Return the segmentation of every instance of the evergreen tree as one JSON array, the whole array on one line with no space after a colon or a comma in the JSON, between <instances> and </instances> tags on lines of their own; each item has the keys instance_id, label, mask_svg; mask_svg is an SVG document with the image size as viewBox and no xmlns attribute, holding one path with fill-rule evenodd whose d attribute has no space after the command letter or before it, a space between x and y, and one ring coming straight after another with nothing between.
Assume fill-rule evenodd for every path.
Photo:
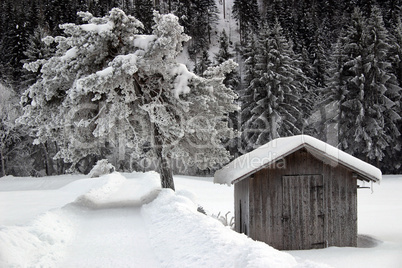
<instances>
[{"instance_id":1,"label":"evergreen tree","mask_svg":"<svg viewBox=\"0 0 402 268\"><path fill-rule=\"evenodd\" d=\"M12 89L0 84L0 176L11 175L23 175L27 176L30 175L31 161L29 153L29 149L32 147L27 142L26 129L15 123L20 111L20 109L17 95Z\"/></svg>"},{"instance_id":2,"label":"evergreen tree","mask_svg":"<svg viewBox=\"0 0 402 268\"><path fill-rule=\"evenodd\" d=\"M204 50L196 63L195 69L195 73L201 76L202 76L205 71L212 65L212 61L210 60L208 51L206 50Z\"/></svg>"},{"instance_id":3,"label":"evergreen tree","mask_svg":"<svg viewBox=\"0 0 402 268\"><path fill-rule=\"evenodd\" d=\"M395 76L391 70L391 61L389 53L392 47L388 32L385 27L380 9L374 7L371 12L371 15L368 21L369 32L367 37L367 59L364 63L365 89L365 116L367 121L365 131L356 137L357 140L361 140L365 142L366 148L363 152L372 162L378 165L385 155L387 147L393 147L398 138L401 134L397 126L400 115L398 112L398 102L402 93Z\"/></svg>"},{"instance_id":4,"label":"evergreen tree","mask_svg":"<svg viewBox=\"0 0 402 268\"><path fill-rule=\"evenodd\" d=\"M336 72L328 84L329 88L328 100L333 100L339 102L339 141L343 150L379 166L385 151L394 141L396 136L400 135L397 130L396 123L399 117L396 108L395 98L401 93L395 77L391 72L389 55L390 45L387 31L384 26L379 9L373 9L372 15L368 21L359 9L355 9L352 15L352 22L338 44L336 54L333 60L333 65Z\"/></svg>"},{"instance_id":5,"label":"evergreen tree","mask_svg":"<svg viewBox=\"0 0 402 268\"><path fill-rule=\"evenodd\" d=\"M152 33L153 15L153 5L152 0L135 0L134 2L134 6L132 14L135 17L139 20L143 22L144 26L144 34L148 34Z\"/></svg>"},{"instance_id":6,"label":"evergreen tree","mask_svg":"<svg viewBox=\"0 0 402 268\"><path fill-rule=\"evenodd\" d=\"M219 43L219 50L217 54L215 54L215 60L218 65L228 60L233 58L233 54L230 51L229 42L228 37L225 30L223 30L220 36ZM223 83L234 92L238 92L240 85L240 79L239 75L238 70L233 69L231 72L227 73ZM230 151L232 155L237 155L239 150L237 135L235 136L227 137L225 140L226 148ZM237 131L240 129L239 122L239 111L236 110L228 115L229 126Z\"/></svg>"},{"instance_id":7,"label":"evergreen tree","mask_svg":"<svg viewBox=\"0 0 402 268\"><path fill-rule=\"evenodd\" d=\"M259 36L255 67L258 76L251 81L249 86L248 91L253 93L254 107L247 107L250 111L250 116L245 123L243 139L248 146L247 150L251 150L270 141L278 137L293 135L301 132L299 125L302 112L300 105L301 94L300 90L306 79L300 68L300 64L290 46L288 42L283 35L281 26L277 22L272 28L264 27Z\"/></svg>"},{"instance_id":8,"label":"evergreen tree","mask_svg":"<svg viewBox=\"0 0 402 268\"><path fill-rule=\"evenodd\" d=\"M65 24L61 26L66 37L47 38L47 42L54 41L58 43L56 54L52 58L28 64L27 68L34 71L41 66L42 77L24 93L24 114L19 120L35 129L36 144L47 140L64 141L58 156L68 162L75 163L89 154L102 155L101 149L116 138L131 146L134 154L141 155L148 153L160 173L162 187L174 189L171 165L171 161L177 158L203 169L227 162L230 155L221 144L221 140L233 133L225 119L226 114L236 109L234 102L236 95L222 83L226 73L231 72L237 65L232 61L227 61L216 67L207 69L204 79L188 71L185 65L178 63L176 58L183 51L182 43L189 39L178 22L178 18L171 14L154 16L155 24L152 35L143 35L139 34L144 25L136 19L115 8L108 15L101 18L93 16L89 13L79 13L85 23L81 25ZM143 151L145 145L151 146L152 150Z\"/></svg>"},{"instance_id":9,"label":"evergreen tree","mask_svg":"<svg viewBox=\"0 0 402 268\"><path fill-rule=\"evenodd\" d=\"M233 57L233 56L230 52L229 44L229 40L226 32L225 29L223 29L220 36L219 41L219 50L217 54L215 56L215 61L219 64Z\"/></svg>"},{"instance_id":10,"label":"evergreen tree","mask_svg":"<svg viewBox=\"0 0 402 268\"><path fill-rule=\"evenodd\" d=\"M5 12L7 13L7 17L5 18L6 24L4 27L4 31L2 35L0 46L0 58L1 72L2 79L7 81L14 89L18 89L18 85L21 81L23 70L21 61L25 59L23 52L26 49L31 28L26 17L29 13L22 12L23 7L19 5L21 3L13 3L15 4L8 3Z\"/></svg>"},{"instance_id":11,"label":"evergreen tree","mask_svg":"<svg viewBox=\"0 0 402 268\"><path fill-rule=\"evenodd\" d=\"M260 77L258 71L256 70L258 51L257 42L252 34L247 39L246 44L247 44L243 50L242 55L244 59L245 70L244 77L244 83L245 87L240 91L239 95L239 99L241 108L240 117L240 121L242 134L241 141L241 152L245 153L252 150L253 147L251 143L249 147L247 136L249 136L249 130L246 123L252 116L252 110L255 105L254 94L258 80Z\"/></svg>"},{"instance_id":12,"label":"evergreen tree","mask_svg":"<svg viewBox=\"0 0 402 268\"><path fill-rule=\"evenodd\" d=\"M234 56L230 51L229 40L225 30L223 30L220 36L219 43L219 50L217 54L215 54L215 61L218 65L228 60L233 58ZM233 70L232 72L228 73L224 81L225 85L231 88L236 91L237 91L240 84L240 80L239 75L237 70Z\"/></svg>"},{"instance_id":13,"label":"evergreen tree","mask_svg":"<svg viewBox=\"0 0 402 268\"><path fill-rule=\"evenodd\" d=\"M260 21L260 14L258 8L257 0L235 0L233 6L232 10L234 17L237 21L239 25L240 40L244 40L247 34L251 34L257 31Z\"/></svg>"},{"instance_id":14,"label":"evergreen tree","mask_svg":"<svg viewBox=\"0 0 402 268\"><path fill-rule=\"evenodd\" d=\"M188 50L191 57L194 61L198 53L208 48L211 41L211 35L213 30L214 30L218 20L218 10L214 0L194 1L188 0L186 1L180 1L172 4L174 11L172 12L180 18L180 23L184 28L185 33L191 36L191 39L188 44Z\"/></svg>"},{"instance_id":15,"label":"evergreen tree","mask_svg":"<svg viewBox=\"0 0 402 268\"><path fill-rule=\"evenodd\" d=\"M26 59L21 62L26 63L32 62L43 59L47 59L51 57L54 52L55 47L49 46L42 40L50 34L50 33L46 31L43 27L38 26L28 40L29 44L24 52ZM23 87L27 88L26 87L34 83L40 75L39 71L35 73L31 72L26 72L23 77L25 79L22 83Z\"/></svg>"}]
</instances>

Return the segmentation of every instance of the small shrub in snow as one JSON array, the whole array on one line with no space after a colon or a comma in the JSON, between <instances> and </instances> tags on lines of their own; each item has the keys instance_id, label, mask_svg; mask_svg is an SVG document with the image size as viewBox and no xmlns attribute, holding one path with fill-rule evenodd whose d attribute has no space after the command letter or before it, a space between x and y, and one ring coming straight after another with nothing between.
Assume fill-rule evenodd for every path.
<instances>
[{"instance_id":1,"label":"small shrub in snow","mask_svg":"<svg viewBox=\"0 0 402 268\"><path fill-rule=\"evenodd\" d=\"M89 177L92 178L99 177L103 175L109 174L115 171L115 167L110 163L109 164L107 159L98 160L96 164L89 173Z\"/></svg>"},{"instance_id":2,"label":"small shrub in snow","mask_svg":"<svg viewBox=\"0 0 402 268\"><path fill-rule=\"evenodd\" d=\"M228 226L232 229L234 229L234 216L232 216L229 220L228 215L229 213L230 215L230 211L224 215L224 216L220 214L220 211L217 216L213 214L212 217L220 221L224 226Z\"/></svg>"},{"instance_id":3,"label":"small shrub in snow","mask_svg":"<svg viewBox=\"0 0 402 268\"><path fill-rule=\"evenodd\" d=\"M202 206L198 205L197 211L205 215L207 215L206 211L205 210Z\"/></svg>"}]
</instances>

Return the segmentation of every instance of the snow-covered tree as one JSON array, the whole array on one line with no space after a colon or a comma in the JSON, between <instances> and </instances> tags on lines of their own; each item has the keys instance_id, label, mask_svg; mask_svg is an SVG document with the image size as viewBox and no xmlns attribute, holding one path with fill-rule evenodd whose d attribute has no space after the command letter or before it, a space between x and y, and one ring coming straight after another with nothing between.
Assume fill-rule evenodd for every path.
<instances>
[{"instance_id":1,"label":"snow-covered tree","mask_svg":"<svg viewBox=\"0 0 402 268\"><path fill-rule=\"evenodd\" d=\"M212 65L212 61L210 60L208 51L207 50L203 50L200 57L198 59L196 63L194 72L197 74L202 76L203 74L207 69L209 67Z\"/></svg>"},{"instance_id":2,"label":"snow-covered tree","mask_svg":"<svg viewBox=\"0 0 402 268\"><path fill-rule=\"evenodd\" d=\"M230 52L229 39L225 29L223 29L220 35L219 40L219 50L217 54L215 54L215 61L219 64L233 57L232 53Z\"/></svg>"},{"instance_id":3,"label":"snow-covered tree","mask_svg":"<svg viewBox=\"0 0 402 268\"><path fill-rule=\"evenodd\" d=\"M105 17L95 17L88 13L79 13L85 23L81 25L65 24L61 26L66 37L47 38L49 42L54 40L58 44L55 56L47 60L41 60L29 64L25 67L33 71L41 65L41 78L27 90L22 100L24 104L24 115L19 120L33 128L37 144L49 138L63 142L58 156L68 162L75 163L80 159L91 154L102 156L102 149L116 141L124 141L123 147L130 146L134 154L139 156L148 153L152 158L161 176L162 187L174 189L171 165L171 160L179 158L189 165L195 165L202 169L219 165L229 160L230 155L220 143L223 138L232 135L233 131L227 126L226 114L238 108L234 103L236 95L222 84L226 74L230 72L237 66L233 61L227 61L218 66L207 70L204 79L188 71L185 65L178 63L176 59L183 49L183 43L189 40L176 16L154 13L153 35L139 34L143 23L115 8ZM152 150L144 150L145 146L151 146Z\"/></svg>"},{"instance_id":4,"label":"snow-covered tree","mask_svg":"<svg viewBox=\"0 0 402 268\"><path fill-rule=\"evenodd\" d=\"M326 99L339 102L339 141L343 150L379 165L387 148L392 145L393 141L399 134L396 124L400 117L397 111L397 105L395 101L400 95L401 90L397 83L396 77L390 70L391 65L389 55L390 47L390 41L379 10L374 7L370 18L366 19L358 8L352 15L352 21L346 32L339 40L332 62L333 70L329 81Z\"/></svg>"},{"instance_id":5,"label":"snow-covered tree","mask_svg":"<svg viewBox=\"0 0 402 268\"><path fill-rule=\"evenodd\" d=\"M1 84L0 85L0 176L4 176L8 174L14 169L14 171L17 167L18 163L13 162L17 157L22 158L23 154L23 150L24 142L22 141L23 137L23 129L16 125L15 121L19 114L18 100L15 93L13 90ZM27 166L27 163L23 163Z\"/></svg>"},{"instance_id":6,"label":"snow-covered tree","mask_svg":"<svg viewBox=\"0 0 402 268\"><path fill-rule=\"evenodd\" d=\"M134 17L135 17L143 23L144 27L144 33L149 34L152 32L153 16L153 1L151 0L136 0L132 3L134 4L133 11L133 13Z\"/></svg>"},{"instance_id":7,"label":"snow-covered tree","mask_svg":"<svg viewBox=\"0 0 402 268\"><path fill-rule=\"evenodd\" d=\"M248 145L247 151L251 150L275 138L297 134L301 132L300 125L301 127L302 112L300 103L301 95L301 90L305 85L306 78L300 68L300 63L283 35L281 26L277 22L272 28L265 26L258 37L257 48L257 53L255 56L255 71L259 75L251 81L247 90L250 93L245 95L248 99L252 93L254 103L243 108L249 110L250 118L244 118L243 135L243 142Z\"/></svg>"},{"instance_id":8,"label":"snow-covered tree","mask_svg":"<svg viewBox=\"0 0 402 268\"><path fill-rule=\"evenodd\" d=\"M169 4L170 7L167 12L172 13L178 16L180 24L184 27L184 32L192 37L189 43L188 41L187 47L191 58L195 60L198 53L208 48L211 41L211 34L215 29L218 19L218 11L215 0L204 0L202 1L186 0L177 1L177 0Z\"/></svg>"},{"instance_id":9,"label":"snow-covered tree","mask_svg":"<svg viewBox=\"0 0 402 268\"><path fill-rule=\"evenodd\" d=\"M371 11L371 15L368 21L369 30L367 44L367 59L364 63L365 89L365 115L367 122L364 131L357 133L356 139L364 142L365 146L364 155L370 159L373 163L379 163L385 155L384 150L389 146L393 147L394 143L401 134L397 126L398 122L401 118L397 105L402 92L397 80L391 69L390 51L392 47L389 33L385 27L380 8L374 7Z\"/></svg>"},{"instance_id":10,"label":"snow-covered tree","mask_svg":"<svg viewBox=\"0 0 402 268\"><path fill-rule=\"evenodd\" d=\"M232 11L235 19L238 21L239 27L240 38L242 41L245 40L247 34L251 34L257 31L258 27L260 23L260 14L258 8L257 0L234 0Z\"/></svg>"},{"instance_id":11,"label":"snow-covered tree","mask_svg":"<svg viewBox=\"0 0 402 268\"><path fill-rule=\"evenodd\" d=\"M242 51L242 56L244 59L245 70L244 73L244 87L240 90L239 95L239 99L241 108L240 117L240 122L242 134L241 141L241 151L246 152L251 151L253 147L248 141L249 132L246 123L252 116L252 111L255 105L254 95L256 83L260 77L260 75L256 68L258 54L257 50L258 46L257 41L253 35L251 35L246 38L245 44L246 44Z\"/></svg>"},{"instance_id":12,"label":"snow-covered tree","mask_svg":"<svg viewBox=\"0 0 402 268\"><path fill-rule=\"evenodd\" d=\"M227 35L225 30L224 29L221 33L219 40L219 48L218 53L216 53L214 58L216 63L220 64L228 60L233 58L235 56L230 52L230 48L229 39ZM227 75L224 81L225 85L235 90L238 88L240 81L239 75L237 70L233 70L232 72Z\"/></svg>"},{"instance_id":13,"label":"snow-covered tree","mask_svg":"<svg viewBox=\"0 0 402 268\"><path fill-rule=\"evenodd\" d=\"M32 34L28 40L28 45L24 53L26 59L22 62L27 63L32 62L41 59L47 59L51 57L54 52L54 47L46 45L43 39L50 34L42 27L37 27ZM35 73L30 72L24 75L24 85L30 85L34 83L39 75L40 75L39 71Z\"/></svg>"}]
</instances>

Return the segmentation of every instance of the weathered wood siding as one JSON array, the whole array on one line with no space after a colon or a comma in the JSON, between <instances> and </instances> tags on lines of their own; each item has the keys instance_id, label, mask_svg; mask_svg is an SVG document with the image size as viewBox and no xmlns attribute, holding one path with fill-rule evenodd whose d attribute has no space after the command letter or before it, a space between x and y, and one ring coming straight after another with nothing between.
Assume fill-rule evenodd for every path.
<instances>
[{"instance_id":1,"label":"weathered wood siding","mask_svg":"<svg viewBox=\"0 0 402 268\"><path fill-rule=\"evenodd\" d=\"M297 249L318 248L326 246L357 246L357 181L352 172L348 168L332 163L325 163L314 156L304 148L284 158L284 163L272 165L253 174L251 178L247 178L235 184L235 213L236 217L235 226L236 231L247 233L251 238L265 242L278 249Z\"/></svg>"},{"instance_id":2,"label":"weathered wood siding","mask_svg":"<svg viewBox=\"0 0 402 268\"><path fill-rule=\"evenodd\" d=\"M326 165L324 169L324 177L326 178L325 191L326 196L325 200L326 214L325 220L326 230L326 237L329 246L340 246L338 247L350 246L354 247L357 246L357 179L353 177L353 173L349 170L341 166L333 167Z\"/></svg>"},{"instance_id":3,"label":"weathered wood siding","mask_svg":"<svg viewBox=\"0 0 402 268\"><path fill-rule=\"evenodd\" d=\"M236 184L235 191L235 230L240 233L245 233L247 236L249 233L249 211L250 213L249 206L249 179L245 179L247 180L243 180Z\"/></svg>"},{"instance_id":4,"label":"weathered wood siding","mask_svg":"<svg viewBox=\"0 0 402 268\"><path fill-rule=\"evenodd\" d=\"M282 221L284 230L283 243L283 248L295 250L319 248L324 248L326 244L324 236L324 209L323 186L323 179L322 175L300 175L296 176L282 176L283 192L283 199L282 210L283 216Z\"/></svg>"}]
</instances>

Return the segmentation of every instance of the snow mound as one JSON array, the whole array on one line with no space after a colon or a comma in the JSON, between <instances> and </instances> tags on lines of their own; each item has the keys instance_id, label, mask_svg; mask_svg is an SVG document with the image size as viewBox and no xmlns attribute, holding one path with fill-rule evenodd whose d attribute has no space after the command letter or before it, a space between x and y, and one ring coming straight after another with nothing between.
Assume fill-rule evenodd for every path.
<instances>
[{"instance_id":1,"label":"snow mound","mask_svg":"<svg viewBox=\"0 0 402 268\"><path fill-rule=\"evenodd\" d=\"M184 196L179 195L168 189L164 189L160 193L158 197L151 203L142 207L142 214L148 226L151 245L154 249L155 254L159 260L162 267L325 267L312 262L307 262L300 264L290 254L276 250L264 243L255 241L242 234L237 233L229 228L224 226L218 221L212 218L197 212L197 207L191 200Z\"/></svg>"},{"instance_id":2,"label":"snow mound","mask_svg":"<svg viewBox=\"0 0 402 268\"><path fill-rule=\"evenodd\" d=\"M104 184L91 190L87 193L78 197L74 203L74 204L94 209L111 208L119 207L138 206L148 203L154 199L158 194L160 190L160 185L158 173L152 172L144 173L136 178L131 179L127 179L121 174L115 171L114 173L106 175L98 179L106 179Z\"/></svg>"},{"instance_id":3,"label":"snow mound","mask_svg":"<svg viewBox=\"0 0 402 268\"><path fill-rule=\"evenodd\" d=\"M65 211L59 210L44 213L29 225L23 226L0 227L0 267L34 267L55 267L57 262L64 258L66 247L71 243L74 233L74 227Z\"/></svg>"}]
</instances>

